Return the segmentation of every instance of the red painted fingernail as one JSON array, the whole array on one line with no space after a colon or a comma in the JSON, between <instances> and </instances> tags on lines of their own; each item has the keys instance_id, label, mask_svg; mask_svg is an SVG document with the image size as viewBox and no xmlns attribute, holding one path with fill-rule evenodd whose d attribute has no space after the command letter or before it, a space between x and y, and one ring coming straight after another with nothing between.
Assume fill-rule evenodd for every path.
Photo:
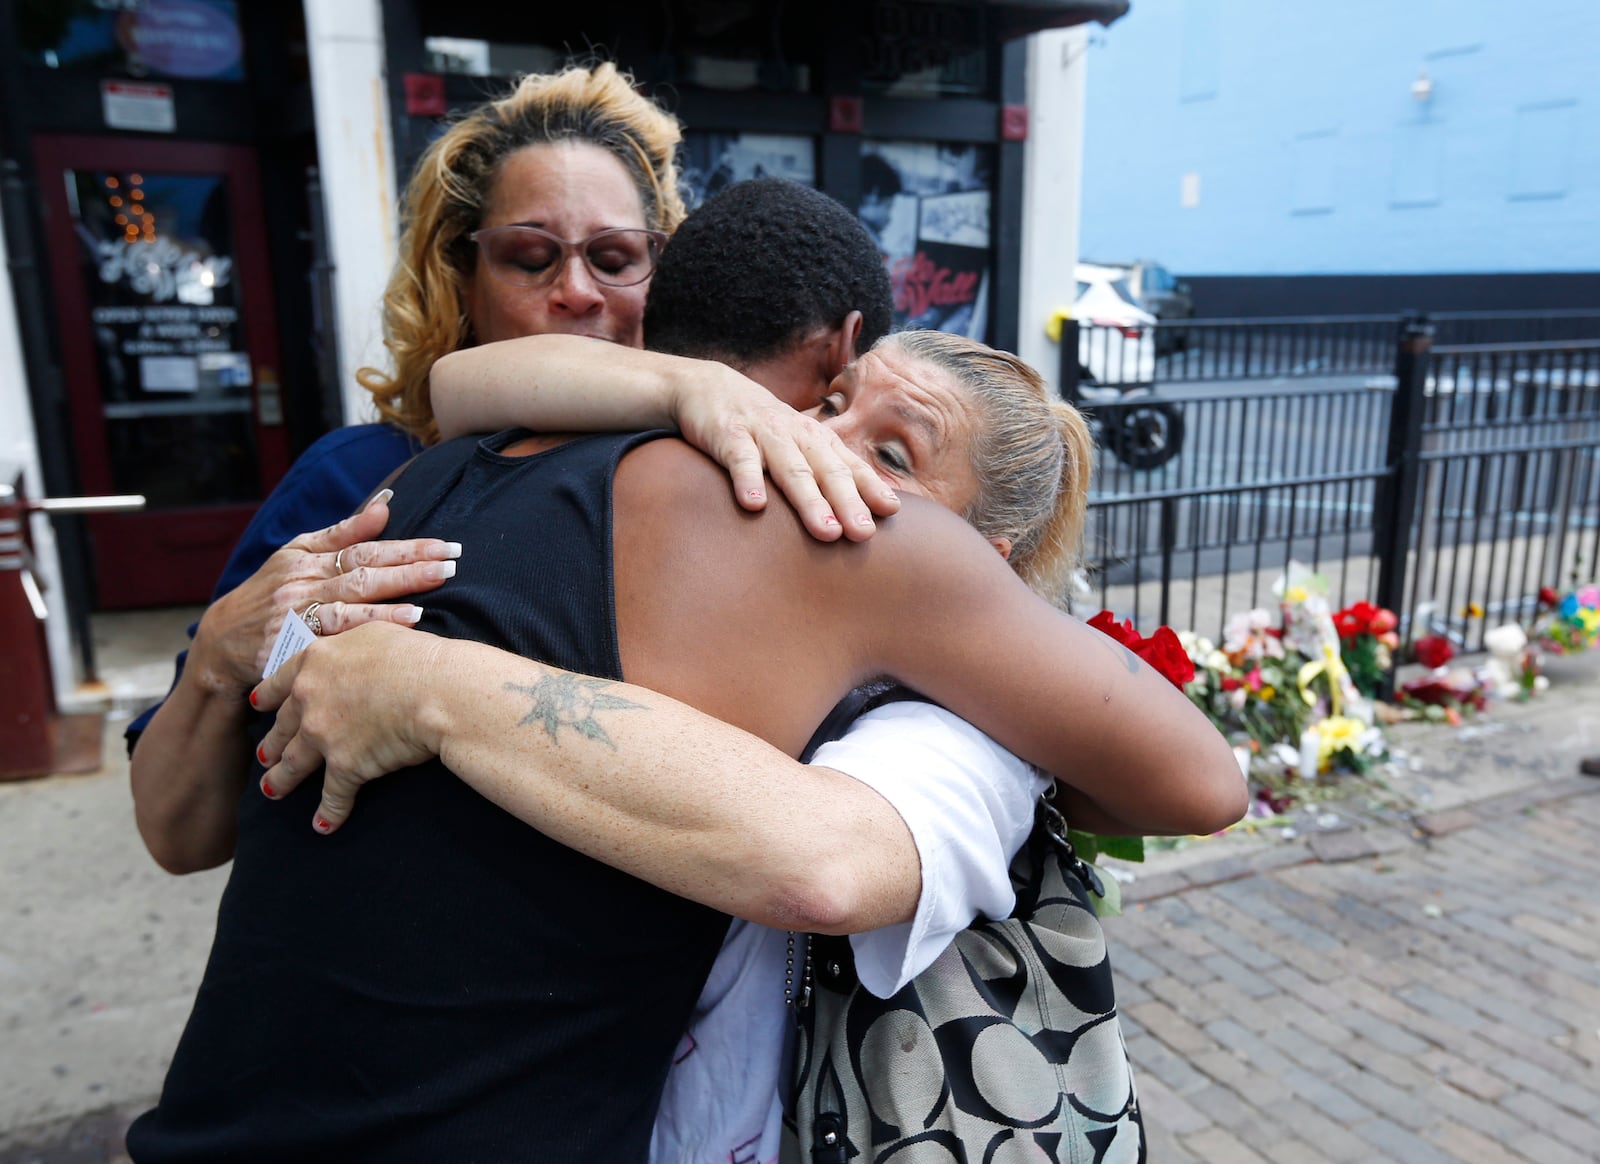
<instances>
[{"instance_id":1,"label":"red painted fingernail","mask_svg":"<svg viewBox=\"0 0 1600 1164\"><path fill-rule=\"evenodd\" d=\"M331 831L332 825L318 814L314 819L313 824L314 829L321 834L327 835Z\"/></svg>"},{"instance_id":2,"label":"red painted fingernail","mask_svg":"<svg viewBox=\"0 0 1600 1164\"><path fill-rule=\"evenodd\" d=\"M268 764L264 752L264 744L260 744L256 750L256 757L258 761L264 765Z\"/></svg>"},{"instance_id":3,"label":"red painted fingernail","mask_svg":"<svg viewBox=\"0 0 1600 1164\"><path fill-rule=\"evenodd\" d=\"M270 799L278 799L278 793L264 776L260 783L260 788L264 795Z\"/></svg>"},{"instance_id":4,"label":"red painted fingernail","mask_svg":"<svg viewBox=\"0 0 1600 1164\"><path fill-rule=\"evenodd\" d=\"M873 525L873 519L868 515L859 515L856 520L857 525L865 527Z\"/></svg>"},{"instance_id":5,"label":"red painted fingernail","mask_svg":"<svg viewBox=\"0 0 1600 1164\"><path fill-rule=\"evenodd\" d=\"M749 499L761 499L764 495L763 490L753 489L746 492Z\"/></svg>"},{"instance_id":6,"label":"red painted fingernail","mask_svg":"<svg viewBox=\"0 0 1600 1164\"><path fill-rule=\"evenodd\" d=\"M258 700L256 691L252 689L252 690L249 694L249 701L252 707L259 707Z\"/></svg>"},{"instance_id":7,"label":"red painted fingernail","mask_svg":"<svg viewBox=\"0 0 1600 1164\"><path fill-rule=\"evenodd\" d=\"M839 524L837 517L831 513L826 515L822 519L822 524L826 526L833 526Z\"/></svg>"}]
</instances>

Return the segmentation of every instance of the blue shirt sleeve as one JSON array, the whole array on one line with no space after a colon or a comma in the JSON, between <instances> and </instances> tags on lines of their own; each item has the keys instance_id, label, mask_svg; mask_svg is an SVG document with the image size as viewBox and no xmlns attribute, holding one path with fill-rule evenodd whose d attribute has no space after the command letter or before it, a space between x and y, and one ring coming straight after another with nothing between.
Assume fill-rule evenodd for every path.
<instances>
[{"instance_id":1,"label":"blue shirt sleeve","mask_svg":"<svg viewBox=\"0 0 1600 1164\"><path fill-rule=\"evenodd\" d=\"M212 595L213 602L230 592L256 572L276 550L298 535L326 527L350 515L388 475L422 449L417 442L398 429L381 423L344 427L324 435L306 450L259 508L230 555ZM157 703L131 722L125 734L130 755L144 729L161 705ZM182 675L188 651L177 655L173 687ZM187 632L193 638L198 624L192 624Z\"/></svg>"}]
</instances>

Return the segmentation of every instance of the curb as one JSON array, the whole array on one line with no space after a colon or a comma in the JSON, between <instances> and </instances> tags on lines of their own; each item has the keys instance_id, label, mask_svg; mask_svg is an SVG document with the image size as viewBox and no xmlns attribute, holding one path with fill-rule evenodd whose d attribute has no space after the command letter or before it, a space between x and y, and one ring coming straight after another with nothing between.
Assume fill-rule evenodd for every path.
<instances>
[{"instance_id":1,"label":"curb","mask_svg":"<svg viewBox=\"0 0 1600 1164\"><path fill-rule=\"evenodd\" d=\"M1378 857L1417 846L1427 847L1435 839L1487 824L1521 812L1581 796L1600 793L1600 780L1583 775L1547 781L1450 809L1415 815L1409 831L1379 822L1364 822L1342 830L1277 841L1257 852L1226 854L1179 869L1137 878L1122 885L1123 908L1201 888L1311 863L1332 864Z\"/></svg>"}]
</instances>

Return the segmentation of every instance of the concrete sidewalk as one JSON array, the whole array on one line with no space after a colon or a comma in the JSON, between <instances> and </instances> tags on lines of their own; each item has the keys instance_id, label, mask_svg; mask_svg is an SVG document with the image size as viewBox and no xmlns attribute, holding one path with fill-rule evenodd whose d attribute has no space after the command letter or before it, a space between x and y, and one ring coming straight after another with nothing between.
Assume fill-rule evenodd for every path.
<instances>
[{"instance_id":1,"label":"concrete sidewalk","mask_svg":"<svg viewBox=\"0 0 1600 1164\"><path fill-rule=\"evenodd\" d=\"M1529 705L1503 705L1463 729L1403 724L1390 738L1417 761L1397 789L1423 810L1412 820L1355 801L1309 818L1297 837L1233 835L1154 856L1125 888L1128 914L1106 925L1150 1132L1152 1164L1306 1161L1519 1161L1529 1164L1600 1159L1600 779L1575 777L1579 756L1600 753L1600 667L1588 678L1563 682ZM154 1098L202 972L226 871L172 879L149 861L134 831L120 736L125 719L108 723L102 771L0 786L0 1164L98 1164L119 1160L125 1123ZM188 611L97 626L107 686L124 709L161 690Z\"/></svg>"}]
</instances>

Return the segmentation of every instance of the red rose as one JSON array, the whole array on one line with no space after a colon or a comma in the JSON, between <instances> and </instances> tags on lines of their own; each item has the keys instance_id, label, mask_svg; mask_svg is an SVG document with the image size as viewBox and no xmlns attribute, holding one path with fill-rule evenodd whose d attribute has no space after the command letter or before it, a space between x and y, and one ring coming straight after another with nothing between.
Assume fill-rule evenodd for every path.
<instances>
[{"instance_id":1,"label":"red rose","mask_svg":"<svg viewBox=\"0 0 1600 1164\"><path fill-rule=\"evenodd\" d=\"M1378 611L1371 603L1359 602L1335 613L1331 618L1341 639L1349 639L1369 632L1373 618Z\"/></svg>"},{"instance_id":2,"label":"red rose","mask_svg":"<svg viewBox=\"0 0 1600 1164\"><path fill-rule=\"evenodd\" d=\"M1369 628L1370 632L1376 635L1382 635L1395 630L1398 625L1398 619L1396 613L1386 608L1376 608L1376 612L1371 620Z\"/></svg>"},{"instance_id":3,"label":"red rose","mask_svg":"<svg viewBox=\"0 0 1600 1164\"><path fill-rule=\"evenodd\" d=\"M1414 656L1419 663L1430 668L1441 668L1454 657L1455 651L1449 641L1442 636L1430 635L1418 639L1413 645Z\"/></svg>"},{"instance_id":4,"label":"red rose","mask_svg":"<svg viewBox=\"0 0 1600 1164\"><path fill-rule=\"evenodd\" d=\"M1170 681L1181 688L1193 680L1195 673L1194 665L1171 627L1161 626L1148 638L1141 637L1130 619L1119 624L1110 610L1103 610L1088 621L1088 625L1112 638L1138 655Z\"/></svg>"},{"instance_id":5,"label":"red rose","mask_svg":"<svg viewBox=\"0 0 1600 1164\"><path fill-rule=\"evenodd\" d=\"M1162 625L1151 636L1131 646L1134 651L1161 674L1180 689L1193 680L1195 675L1194 665L1175 633L1170 627Z\"/></svg>"},{"instance_id":6,"label":"red rose","mask_svg":"<svg viewBox=\"0 0 1600 1164\"><path fill-rule=\"evenodd\" d=\"M1103 610L1088 621L1088 625L1104 633L1119 643L1131 649L1142 639L1130 619L1119 624L1110 610Z\"/></svg>"},{"instance_id":7,"label":"red rose","mask_svg":"<svg viewBox=\"0 0 1600 1164\"><path fill-rule=\"evenodd\" d=\"M1541 587L1538 593L1538 602L1541 607L1552 607L1558 604L1560 597L1559 593L1553 588L1547 586Z\"/></svg>"},{"instance_id":8,"label":"red rose","mask_svg":"<svg viewBox=\"0 0 1600 1164\"><path fill-rule=\"evenodd\" d=\"M1237 690L1243 687L1243 682L1239 679L1233 676L1221 676L1220 681L1221 689L1226 692Z\"/></svg>"}]
</instances>

